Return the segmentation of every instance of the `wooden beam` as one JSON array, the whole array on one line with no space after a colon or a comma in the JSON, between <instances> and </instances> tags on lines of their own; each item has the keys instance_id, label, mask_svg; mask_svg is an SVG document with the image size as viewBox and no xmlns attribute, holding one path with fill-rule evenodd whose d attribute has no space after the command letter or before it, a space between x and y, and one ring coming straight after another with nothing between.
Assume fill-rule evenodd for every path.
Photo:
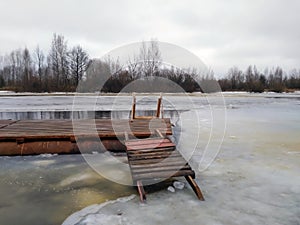
<instances>
[{"instance_id":1,"label":"wooden beam","mask_svg":"<svg viewBox=\"0 0 300 225\"><path fill-rule=\"evenodd\" d=\"M149 120L153 119L153 116L135 116L134 119L145 120Z\"/></svg>"},{"instance_id":2,"label":"wooden beam","mask_svg":"<svg viewBox=\"0 0 300 225\"><path fill-rule=\"evenodd\" d=\"M156 144L163 143L169 143L170 141L169 139L153 138L148 138L146 139L135 139L128 141L125 142L126 146L138 146L142 144L147 144L151 143L153 144L158 143Z\"/></svg>"},{"instance_id":3,"label":"wooden beam","mask_svg":"<svg viewBox=\"0 0 300 225\"><path fill-rule=\"evenodd\" d=\"M146 167L142 168L132 167L132 170L133 168L135 174L143 174L159 172L168 171L173 171L174 173L180 170L191 170L191 167L188 165L169 165L161 164L160 166L152 167L144 166Z\"/></svg>"},{"instance_id":4,"label":"wooden beam","mask_svg":"<svg viewBox=\"0 0 300 225\"><path fill-rule=\"evenodd\" d=\"M132 174L133 180L141 180L154 179L158 178L156 179L162 178L160 179L165 179L173 177L188 176L192 176L194 175L194 171L190 170L175 170L173 171L162 171L149 173L139 174Z\"/></svg>"},{"instance_id":5,"label":"wooden beam","mask_svg":"<svg viewBox=\"0 0 300 225\"><path fill-rule=\"evenodd\" d=\"M160 94L160 96L158 100L157 105L156 117L159 118L160 116L161 106L162 98L162 94Z\"/></svg>"},{"instance_id":6,"label":"wooden beam","mask_svg":"<svg viewBox=\"0 0 300 225\"><path fill-rule=\"evenodd\" d=\"M140 198L140 201L143 202L146 200L146 196L143 186L142 181L138 180L137 182L137 186Z\"/></svg>"},{"instance_id":7,"label":"wooden beam","mask_svg":"<svg viewBox=\"0 0 300 225\"><path fill-rule=\"evenodd\" d=\"M165 162L172 163L180 163L182 165L187 162L181 157L174 157L170 158L170 157L166 159L159 158L157 159L147 159L132 161L129 163L132 165L137 165L152 164L167 163Z\"/></svg>"},{"instance_id":8,"label":"wooden beam","mask_svg":"<svg viewBox=\"0 0 300 225\"><path fill-rule=\"evenodd\" d=\"M135 118L136 104L136 97L134 92L133 94L133 100L132 107L131 116L131 120L132 122Z\"/></svg>"},{"instance_id":9,"label":"wooden beam","mask_svg":"<svg viewBox=\"0 0 300 225\"><path fill-rule=\"evenodd\" d=\"M204 201L204 198L202 193L199 187L195 181L192 177L193 176L188 175L190 176L185 176L186 179L190 185L197 196L199 200Z\"/></svg>"},{"instance_id":10,"label":"wooden beam","mask_svg":"<svg viewBox=\"0 0 300 225\"><path fill-rule=\"evenodd\" d=\"M145 144L137 146L138 145L132 146L127 146L127 150L135 150L140 149L138 150L147 149L153 149L165 147L175 147L176 145L174 143L170 142L163 142L161 143L157 143L151 144L153 143L147 144Z\"/></svg>"}]
</instances>

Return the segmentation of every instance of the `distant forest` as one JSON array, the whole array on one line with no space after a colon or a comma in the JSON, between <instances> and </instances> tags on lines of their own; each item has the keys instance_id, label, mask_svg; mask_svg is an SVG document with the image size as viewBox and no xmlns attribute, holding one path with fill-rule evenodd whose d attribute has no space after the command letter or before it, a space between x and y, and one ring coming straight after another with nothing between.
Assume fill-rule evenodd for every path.
<instances>
[{"instance_id":1,"label":"distant forest","mask_svg":"<svg viewBox=\"0 0 300 225\"><path fill-rule=\"evenodd\" d=\"M71 92L76 91L79 83L84 84L84 88L79 91L90 92L98 91L119 93L124 87L132 82L141 78L158 77L165 78L179 85L184 91L189 92L202 91L204 92L217 90L215 89L203 90L203 86L215 80L213 71L206 72L206 74L200 74L193 68L183 70L179 68L162 66L160 52L157 41L151 41L150 47L142 44L139 55L135 57L124 66L111 59L101 61L97 59L91 59L86 51L79 45L69 47L63 35L54 34L49 52L46 53L37 46L35 50L31 52L28 48L15 50L3 56L0 56L0 90L9 90L19 92ZM273 68L260 71L254 66L249 66L245 72L236 67L229 68L227 75L217 76L222 78L218 79L222 91L241 91L256 92L271 91L278 92L300 90L300 70L294 69L290 71L284 71L278 66ZM99 87L95 81L103 76L105 84ZM173 92L166 87L165 86L164 90Z\"/></svg>"}]
</instances>

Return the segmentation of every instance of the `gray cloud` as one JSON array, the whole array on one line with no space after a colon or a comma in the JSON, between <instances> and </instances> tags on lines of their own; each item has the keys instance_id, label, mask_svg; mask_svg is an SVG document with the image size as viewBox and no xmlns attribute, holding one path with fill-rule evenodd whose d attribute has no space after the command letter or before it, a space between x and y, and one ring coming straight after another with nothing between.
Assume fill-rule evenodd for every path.
<instances>
[{"instance_id":1,"label":"gray cloud","mask_svg":"<svg viewBox=\"0 0 300 225\"><path fill-rule=\"evenodd\" d=\"M184 47L198 55L205 62L217 72L222 73L226 72L228 68L234 65L242 67L251 64L256 64L260 67L282 65L285 69L299 68L300 56L300 21L300 1L294 0L240 1L236 0L220 1L215 0L205 1L176 1L172 0L162 1L154 0L140 1L136 0L128 1L116 1L92 0L88 1L54 0L29 0L25 1L9 0L0 0L0 44L0 55L13 49L26 46L33 48L38 44L47 51L51 42L53 32L64 34L70 45L77 44L83 45L92 57L99 57L108 51L123 44L150 39L154 37L161 41L173 43Z\"/></svg>"}]
</instances>

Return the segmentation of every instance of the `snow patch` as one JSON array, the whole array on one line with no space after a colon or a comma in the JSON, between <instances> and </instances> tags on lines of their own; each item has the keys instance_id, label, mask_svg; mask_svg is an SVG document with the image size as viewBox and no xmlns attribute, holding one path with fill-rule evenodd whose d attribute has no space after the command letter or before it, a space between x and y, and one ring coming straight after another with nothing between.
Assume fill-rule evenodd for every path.
<instances>
[{"instance_id":1,"label":"snow patch","mask_svg":"<svg viewBox=\"0 0 300 225\"><path fill-rule=\"evenodd\" d=\"M178 181L174 181L173 184L173 186L177 189L181 190L185 187L185 183Z\"/></svg>"},{"instance_id":2,"label":"snow patch","mask_svg":"<svg viewBox=\"0 0 300 225\"><path fill-rule=\"evenodd\" d=\"M44 153L46 154L40 154L39 156L43 158L49 158L59 155L57 154L50 154Z\"/></svg>"},{"instance_id":3,"label":"snow patch","mask_svg":"<svg viewBox=\"0 0 300 225\"><path fill-rule=\"evenodd\" d=\"M166 189L170 192L175 193L175 188L171 186L170 186Z\"/></svg>"}]
</instances>

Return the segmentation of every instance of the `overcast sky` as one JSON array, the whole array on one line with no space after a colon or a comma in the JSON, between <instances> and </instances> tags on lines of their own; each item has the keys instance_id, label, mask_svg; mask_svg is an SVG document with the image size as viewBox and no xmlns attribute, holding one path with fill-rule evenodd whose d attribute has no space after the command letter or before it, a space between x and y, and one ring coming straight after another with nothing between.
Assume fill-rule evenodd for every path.
<instances>
[{"instance_id":1,"label":"overcast sky","mask_svg":"<svg viewBox=\"0 0 300 225\"><path fill-rule=\"evenodd\" d=\"M260 69L280 65L285 69L300 68L300 0L294 0L204 0L185 1L181 0L151 0L147 1L139 0L128 1L98 0L86 0L82 1L68 0L0 0L0 54L2 55L14 49L27 47L33 50L38 43L44 51L48 51L53 33L63 34L70 45L80 44L86 49L91 57L99 57L111 50L125 44L155 38L162 41L178 45L189 50L201 58L205 64L212 68L217 73L226 73L229 67L238 66L244 70L248 64L255 64Z\"/></svg>"}]
</instances>

